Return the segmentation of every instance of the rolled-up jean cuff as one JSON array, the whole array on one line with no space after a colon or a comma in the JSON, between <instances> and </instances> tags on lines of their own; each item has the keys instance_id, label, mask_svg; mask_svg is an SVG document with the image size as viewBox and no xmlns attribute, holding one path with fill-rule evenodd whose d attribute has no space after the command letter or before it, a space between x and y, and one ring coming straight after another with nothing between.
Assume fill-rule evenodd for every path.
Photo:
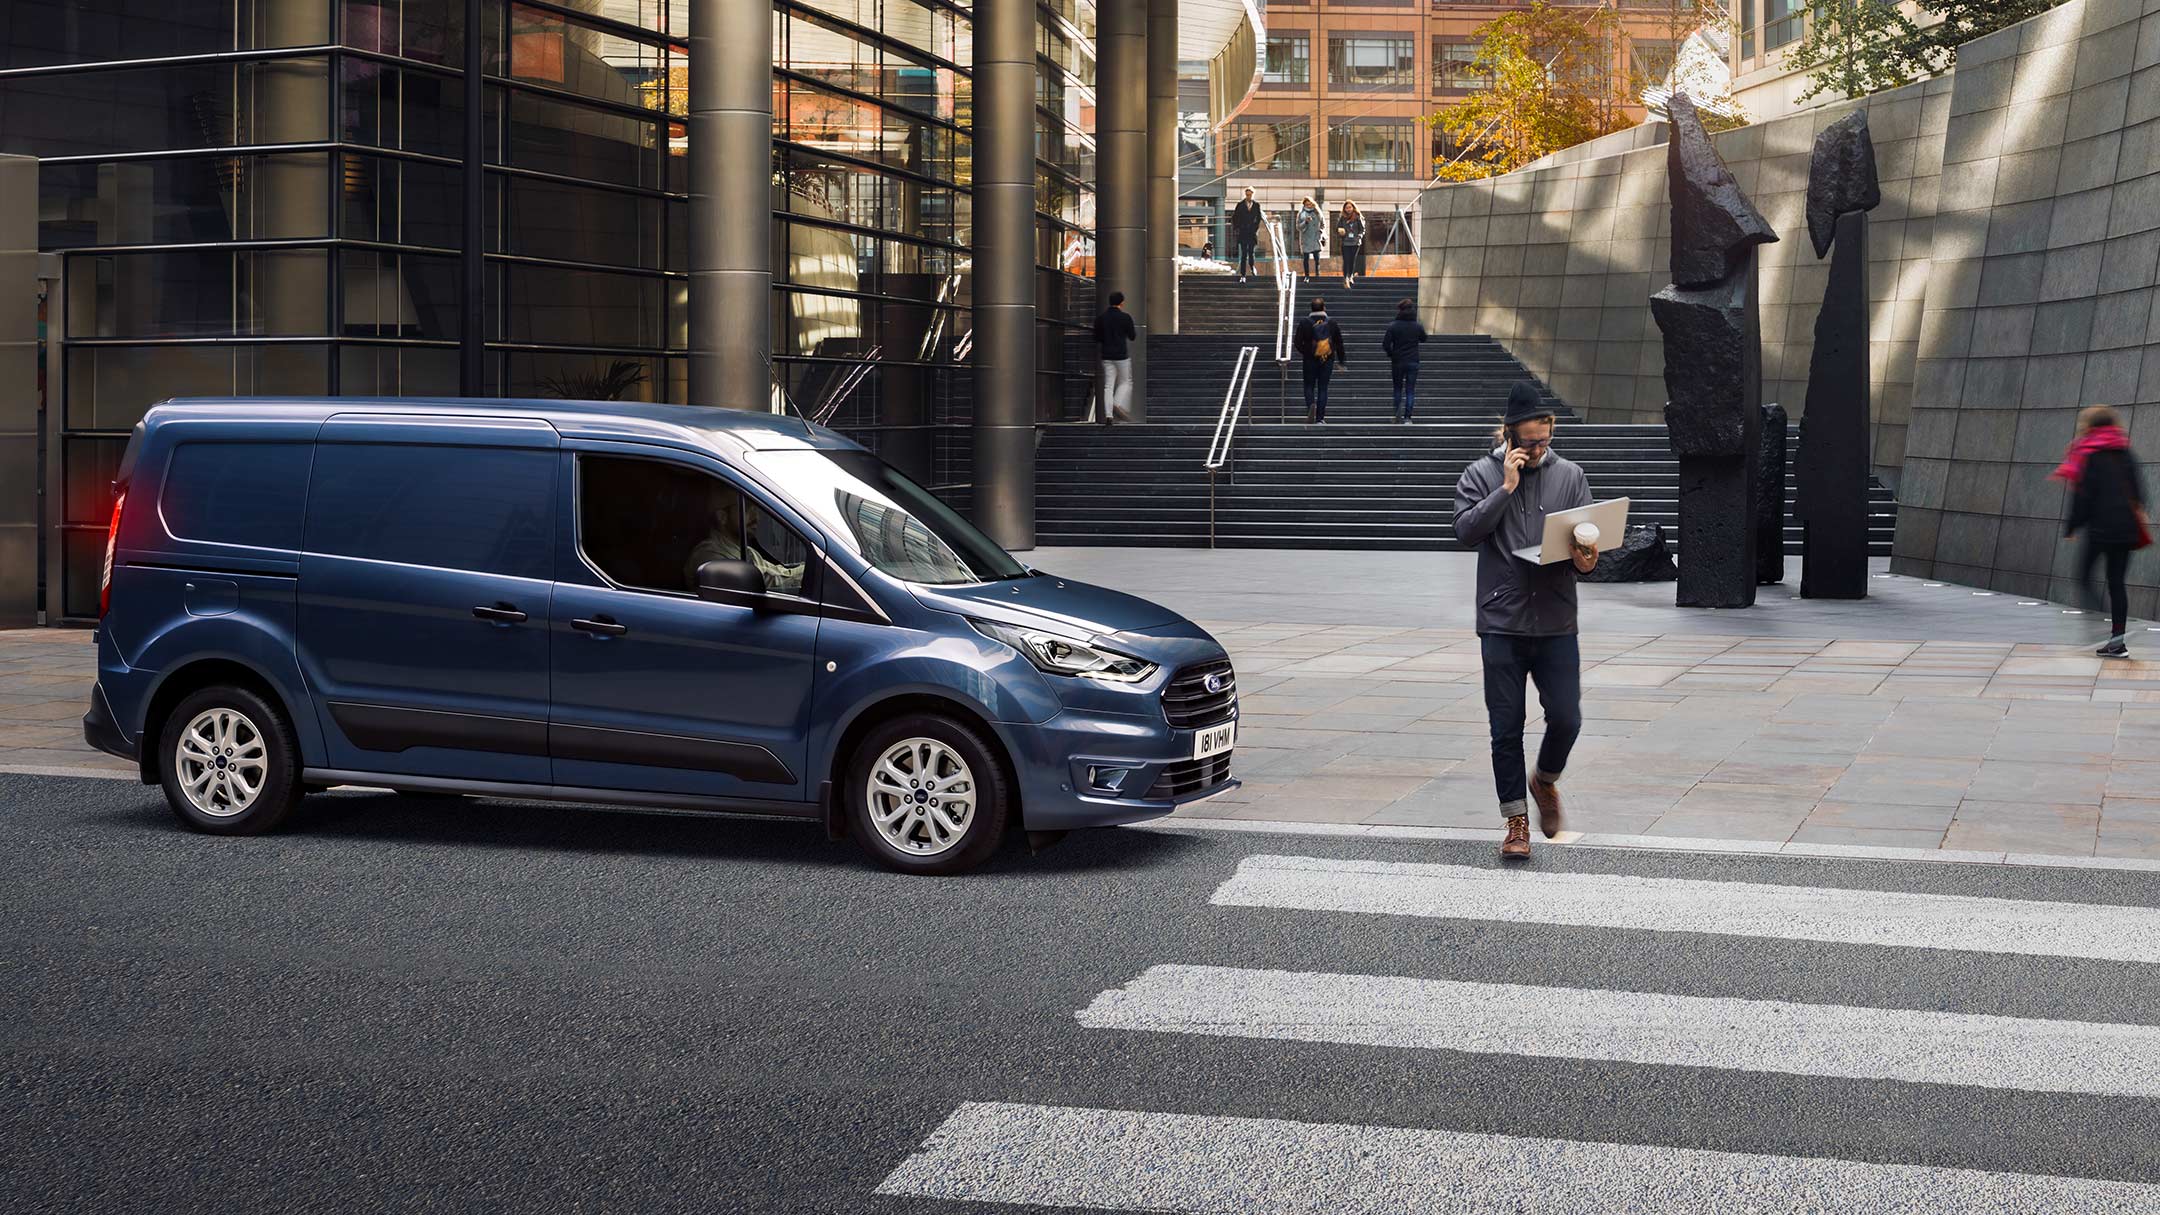
<instances>
[{"instance_id":1,"label":"rolled-up jean cuff","mask_svg":"<svg viewBox=\"0 0 2160 1215\"><path fill-rule=\"evenodd\" d=\"M1546 784L1556 784L1561 778L1562 773L1554 772L1548 772L1541 768L1534 768L1534 778Z\"/></svg>"},{"instance_id":2,"label":"rolled-up jean cuff","mask_svg":"<svg viewBox=\"0 0 2160 1215\"><path fill-rule=\"evenodd\" d=\"M1528 804L1527 799L1519 799L1514 801L1502 803L1500 807L1500 812L1503 819L1528 815Z\"/></svg>"}]
</instances>

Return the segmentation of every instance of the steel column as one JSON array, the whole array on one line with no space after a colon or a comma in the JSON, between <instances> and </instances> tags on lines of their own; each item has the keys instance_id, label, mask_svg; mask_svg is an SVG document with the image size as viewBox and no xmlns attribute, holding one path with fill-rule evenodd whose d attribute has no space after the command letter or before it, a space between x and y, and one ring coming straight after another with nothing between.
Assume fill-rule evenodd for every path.
<instances>
[{"instance_id":1,"label":"steel column","mask_svg":"<svg viewBox=\"0 0 2160 1215\"><path fill-rule=\"evenodd\" d=\"M772 73L773 11L768 0L690 0L689 125L690 151L690 236L689 403L765 411L773 408L771 368L772 262Z\"/></svg>"},{"instance_id":2,"label":"steel column","mask_svg":"<svg viewBox=\"0 0 2160 1215\"><path fill-rule=\"evenodd\" d=\"M1178 251L1178 96L1179 74L1178 45L1179 0L1147 0L1147 41L1146 64L1147 115L1146 274L1150 332L1173 335L1179 331L1179 304L1176 259Z\"/></svg>"},{"instance_id":3,"label":"steel column","mask_svg":"<svg viewBox=\"0 0 2160 1215\"><path fill-rule=\"evenodd\" d=\"M1133 421L1145 420L1147 396L1146 341L1151 326L1146 274L1147 182L1147 58L1149 0L1103 0L1098 9L1097 122L1097 255L1096 262L1097 310L1104 308L1111 292L1122 291L1139 336L1133 344Z\"/></svg>"},{"instance_id":4,"label":"steel column","mask_svg":"<svg viewBox=\"0 0 2160 1215\"><path fill-rule=\"evenodd\" d=\"M973 514L986 533L1009 549L1033 548L1035 541L1034 473L1036 402L1035 160L1036 8L1034 0L977 0L974 10L973 317Z\"/></svg>"}]
</instances>

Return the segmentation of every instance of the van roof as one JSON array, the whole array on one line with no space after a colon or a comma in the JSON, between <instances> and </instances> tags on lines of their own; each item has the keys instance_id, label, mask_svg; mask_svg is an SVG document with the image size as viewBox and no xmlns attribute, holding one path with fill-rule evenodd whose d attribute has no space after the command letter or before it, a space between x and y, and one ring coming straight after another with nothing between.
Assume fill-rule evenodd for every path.
<instances>
[{"instance_id":1,"label":"van roof","mask_svg":"<svg viewBox=\"0 0 2160 1215\"><path fill-rule=\"evenodd\" d=\"M277 397L174 398L157 406L157 411L207 412L256 420L302 420L354 414L496 417L508 415L545 421L566 437L662 440L746 450L803 448L854 449L860 446L835 432L793 416L717 407L630 402L500 398L342 397Z\"/></svg>"}]
</instances>

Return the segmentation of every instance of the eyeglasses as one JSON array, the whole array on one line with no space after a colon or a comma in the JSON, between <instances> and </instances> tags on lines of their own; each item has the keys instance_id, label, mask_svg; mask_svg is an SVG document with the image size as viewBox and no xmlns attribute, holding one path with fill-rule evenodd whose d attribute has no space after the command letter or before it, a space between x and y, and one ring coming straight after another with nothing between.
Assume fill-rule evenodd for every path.
<instances>
[{"instance_id":1,"label":"eyeglasses","mask_svg":"<svg viewBox=\"0 0 2160 1215\"><path fill-rule=\"evenodd\" d=\"M1552 440L1548 439L1532 440L1517 439L1513 440L1513 446L1528 450L1536 450L1548 448Z\"/></svg>"}]
</instances>

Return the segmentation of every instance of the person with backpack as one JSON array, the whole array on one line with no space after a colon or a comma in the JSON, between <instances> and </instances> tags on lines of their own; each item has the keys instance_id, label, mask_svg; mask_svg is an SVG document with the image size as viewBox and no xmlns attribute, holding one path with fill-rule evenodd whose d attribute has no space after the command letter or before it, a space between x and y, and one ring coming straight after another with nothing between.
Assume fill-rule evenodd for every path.
<instances>
[{"instance_id":1,"label":"person with backpack","mask_svg":"<svg viewBox=\"0 0 2160 1215\"><path fill-rule=\"evenodd\" d=\"M1420 369L1420 345L1427 340L1428 333L1415 316L1416 305L1414 299L1404 298L1398 302L1396 318L1388 325L1383 337L1382 348L1390 363L1392 409L1397 424L1411 424L1414 412L1416 383Z\"/></svg>"},{"instance_id":2,"label":"person with backpack","mask_svg":"<svg viewBox=\"0 0 2160 1215\"><path fill-rule=\"evenodd\" d=\"M2095 564L2104 564L2111 611L2111 634L2095 652L2104 657L2128 657L2126 632L2128 609L2126 574L2130 553L2151 543L2151 533L2143 493L2140 465L2113 409L2095 405L2080 412L2077 433L2052 477L2070 485L2072 495L2065 537L2074 538L2082 531L2086 539L2079 562L2079 585L2090 608L2097 611L2100 602L2091 582Z\"/></svg>"},{"instance_id":3,"label":"person with backpack","mask_svg":"<svg viewBox=\"0 0 2160 1215\"><path fill-rule=\"evenodd\" d=\"M1364 248L1367 226L1360 210L1354 202L1345 200L1340 212L1343 282L1345 289L1353 287L1356 278L1363 273Z\"/></svg>"},{"instance_id":4,"label":"person with backpack","mask_svg":"<svg viewBox=\"0 0 2160 1215\"><path fill-rule=\"evenodd\" d=\"M1324 425L1328 399L1329 382L1337 364L1347 365L1346 341L1339 325L1328 315L1323 298L1317 296L1312 299L1308 316L1298 323L1293 336L1293 346L1302 356L1304 398L1310 421Z\"/></svg>"},{"instance_id":5,"label":"person with backpack","mask_svg":"<svg viewBox=\"0 0 2160 1215\"><path fill-rule=\"evenodd\" d=\"M1301 200L1294 219L1295 246L1302 259L1303 274L1308 278L1316 277L1319 259L1322 251L1325 220L1311 196Z\"/></svg>"},{"instance_id":6,"label":"person with backpack","mask_svg":"<svg viewBox=\"0 0 2160 1215\"><path fill-rule=\"evenodd\" d=\"M1236 248L1237 268L1237 282L1244 283L1248 276L1255 273L1255 253L1263 220L1262 209L1255 200L1254 191L1248 187L1243 191L1243 198L1231 212L1230 224Z\"/></svg>"}]
</instances>

